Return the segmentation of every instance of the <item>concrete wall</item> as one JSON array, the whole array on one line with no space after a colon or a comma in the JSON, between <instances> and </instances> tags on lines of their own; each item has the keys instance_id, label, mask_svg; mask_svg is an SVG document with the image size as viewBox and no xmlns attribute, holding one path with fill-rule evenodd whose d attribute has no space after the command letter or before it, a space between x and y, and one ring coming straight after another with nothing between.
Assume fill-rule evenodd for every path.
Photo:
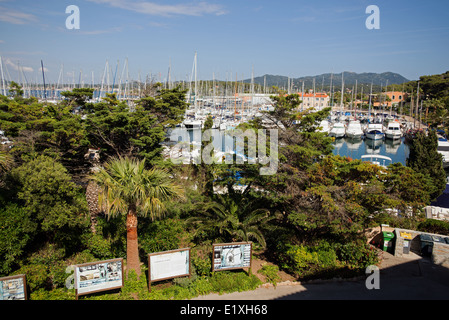
<instances>
[{"instance_id":1,"label":"concrete wall","mask_svg":"<svg viewBox=\"0 0 449 320\"><path fill-rule=\"evenodd\" d=\"M447 267L449 267L449 244L438 243L434 243L433 251L432 256L431 258L433 263Z\"/></svg>"},{"instance_id":2,"label":"concrete wall","mask_svg":"<svg viewBox=\"0 0 449 320\"><path fill-rule=\"evenodd\" d=\"M412 239L409 244L410 244L410 252L412 252L416 254L421 254L421 242L419 236L421 232L413 230L403 229L396 228L394 232L395 234L395 246L394 255L400 257L404 255L403 251L404 241L407 241L402 237L400 236L401 232L406 232L411 234L412 235Z\"/></svg>"},{"instance_id":3,"label":"concrete wall","mask_svg":"<svg viewBox=\"0 0 449 320\"><path fill-rule=\"evenodd\" d=\"M403 257L407 255L402 252L404 251L403 247L405 239L401 236L401 232L411 233L412 239L410 243L410 251L416 254L421 255L421 247L420 234L425 233L430 235L434 235L444 237L449 237L446 236L424 232L415 231L415 230L402 229L396 228L394 232L395 232L395 246L394 255L399 257ZM445 266L449 268L449 244L435 242L437 243L434 243L431 258L432 262L436 264Z\"/></svg>"}]
</instances>

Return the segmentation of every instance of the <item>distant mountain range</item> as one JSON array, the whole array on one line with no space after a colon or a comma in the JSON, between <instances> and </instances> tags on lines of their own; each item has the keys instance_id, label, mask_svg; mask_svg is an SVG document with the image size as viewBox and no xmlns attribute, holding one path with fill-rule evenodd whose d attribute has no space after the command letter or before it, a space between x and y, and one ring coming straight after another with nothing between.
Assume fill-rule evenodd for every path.
<instances>
[{"instance_id":1,"label":"distant mountain range","mask_svg":"<svg viewBox=\"0 0 449 320\"><path fill-rule=\"evenodd\" d=\"M343 73L345 87L347 88L355 86L356 82L361 85L371 85L372 82L375 87L382 86L392 84L401 84L410 81L399 74L391 72L377 73L364 73L346 72ZM302 88L303 81L306 89L313 88L313 81L315 78L315 87L318 92L321 88L325 89L329 89L332 77L332 84L336 90L341 89L342 73L333 74L329 73L325 74L295 78L290 78L290 81L296 89ZM254 83L264 86L264 83L267 87L276 86L280 88L288 88L289 78L285 76L265 74L267 75L256 77L254 79ZM250 84L252 79L247 79L243 81Z\"/></svg>"}]
</instances>

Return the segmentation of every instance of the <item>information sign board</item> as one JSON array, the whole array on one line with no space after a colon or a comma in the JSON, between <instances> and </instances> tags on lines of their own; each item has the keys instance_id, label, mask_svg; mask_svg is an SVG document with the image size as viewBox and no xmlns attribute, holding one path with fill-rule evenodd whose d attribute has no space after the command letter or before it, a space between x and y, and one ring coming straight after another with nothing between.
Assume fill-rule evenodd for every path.
<instances>
[{"instance_id":1,"label":"information sign board","mask_svg":"<svg viewBox=\"0 0 449 320\"><path fill-rule=\"evenodd\" d=\"M102 291L115 289L123 287L123 258L114 259L83 264L77 265L75 267L75 287L77 296Z\"/></svg>"},{"instance_id":2,"label":"information sign board","mask_svg":"<svg viewBox=\"0 0 449 320\"><path fill-rule=\"evenodd\" d=\"M167 251L148 254L149 278L150 282L158 281L167 279L185 276L190 276L190 248L180 249Z\"/></svg>"},{"instance_id":3,"label":"information sign board","mask_svg":"<svg viewBox=\"0 0 449 320\"><path fill-rule=\"evenodd\" d=\"M24 274L19 275L0 278L0 300L26 300L27 298L26 282L26 278Z\"/></svg>"},{"instance_id":4,"label":"information sign board","mask_svg":"<svg viewBox=\"0 0 449 320\"><path fill-rule=\"evenodd\" d=\"M231 243L213 244L213 271L225 270L245 268L250 268L251 266L252 242L241 242L237 243Z\"/></svg>"}]
</instances>

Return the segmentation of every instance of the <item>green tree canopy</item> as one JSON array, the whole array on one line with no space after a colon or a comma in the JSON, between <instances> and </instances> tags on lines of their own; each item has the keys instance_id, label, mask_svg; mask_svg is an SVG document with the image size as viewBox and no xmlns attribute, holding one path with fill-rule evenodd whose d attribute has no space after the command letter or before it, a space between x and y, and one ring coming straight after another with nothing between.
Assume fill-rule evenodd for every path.
<instances>
[{"instance_id":1,"label":"green tree canopy","mask_svg":"<svg viewBox=\"0 0 449 320\"><path fill-rule=\"evenodd\" d=\"M25 212L31 221L37 225L37 232L46 238L64 245L74 239L76 230L85 227L86 222L87 204L84 198L80 192L80 188L71 181L71 177L63 166L51 158L44 156L38 156L38 157L18 167L11 170L10 187L15 193L19 204L21 204Z\"/></svg>"},{"instance_id":2,"label":"green tree canopy","mask_svg":"<svg viewBox=\"0 0 449 320\"><path fill-rule=\"evenodd\" d=\"M431 192L431 199L435 199L444 191L446 184L446 175L443 166L441 153L437 153L438 139L435 131L431 130L427 133L418 131L410 145L410 153L408 158L406 161L407 165L416 171L421 173L428 177L432 180L433 184Z\"/></svg>"}]
</instances>

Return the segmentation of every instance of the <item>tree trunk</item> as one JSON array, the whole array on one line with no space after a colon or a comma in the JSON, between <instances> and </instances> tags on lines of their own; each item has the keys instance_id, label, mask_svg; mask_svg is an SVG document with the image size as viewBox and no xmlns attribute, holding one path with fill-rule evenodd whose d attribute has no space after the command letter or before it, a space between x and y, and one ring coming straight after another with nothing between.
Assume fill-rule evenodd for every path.
<instances>
[{"instance_id":1,"label":"tree trunk","mask_svg":"<svg viewBox=\"0 0 449 320\"><path fill-rule=\"evenodd\" d=\"M92 181L89 181L89 182L86 189L86 198L88 205L91 224L91 229L94 234L96 233L97 219L97 217L101 211L99 207L98 201L98 197L100 189L96 183Z\"/></svg>"},{"instance_id":2,"label":"tree trunk","mask_svg":"<svg viewBox=\"0 0 449 320\"><path fill-rule=\"evenodd\" d=\"M137 217L136 210L135 206L130 206L128 210L126 225L127 231L127 270L135 270L138 276L141 274L139 256L138 244L137 231Z\"/></svg>"}]
</instances>

